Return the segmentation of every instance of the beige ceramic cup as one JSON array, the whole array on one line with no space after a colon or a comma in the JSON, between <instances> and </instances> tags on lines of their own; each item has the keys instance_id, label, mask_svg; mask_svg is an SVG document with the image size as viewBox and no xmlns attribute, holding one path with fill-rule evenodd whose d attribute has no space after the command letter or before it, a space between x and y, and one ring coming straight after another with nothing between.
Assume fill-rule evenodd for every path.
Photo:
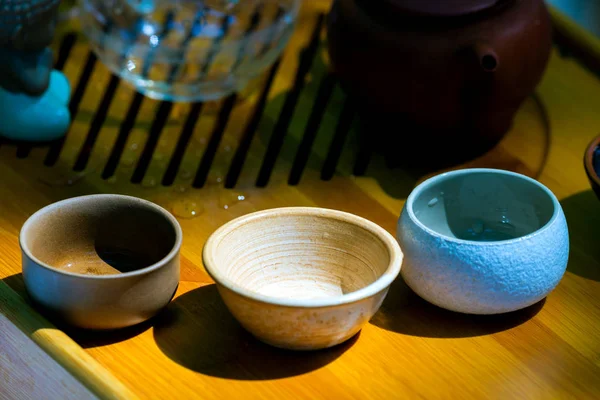
<instances>
[{"instance_id":1,"label":"beige ceramic cup","mask_svg":"<svg viewBox=\"0 0 600 400\"><path fill-rule=\"evenodd\" d=\"M229 222L216 231L205 244L203 254L204 266L216 282L220 294L230 311L246 330L262 341L278 347L299 350L319 349L336 345L352 337L364 326L380 307L392 282L400 272L403 255L395 238L379 226L358 216L338 211L316 208L279 208L250 214Z\"/></svg>"},{"instance_id":2,"label":"beige ceramic cup","mask_svg":"<svg viewBox=\"0 0 600 400\"><path fill-rule=\"evenodd\" d=\"M153 203L133 197L108 194L72 198L49 205L32 215L24 224L20 233L20 241L24 282L31 298L48 312L77 327L93 329L116 329L140 323L153 316L170 302L178 286L180 269L179 262L179 253L182 240L182 232L177 220L167 211Z\"/></svg>"}]
</instances>

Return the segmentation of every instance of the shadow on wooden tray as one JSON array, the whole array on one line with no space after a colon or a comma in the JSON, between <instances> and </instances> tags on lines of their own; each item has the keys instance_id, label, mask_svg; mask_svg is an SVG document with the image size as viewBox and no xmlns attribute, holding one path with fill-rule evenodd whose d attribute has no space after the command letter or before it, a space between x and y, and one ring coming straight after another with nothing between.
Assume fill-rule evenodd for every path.
<instances>
[{"instance_id":1,"label":"shadow on wooden tray","mask_svg":"<svg viewBox=\"0 0 600 400\"><path fill-rule=\"evenodd\" d=\"M275 159L280 158L292 167L288 182L293 185L300 183L304 169L319 172L322 180L329 180L335 175L352 175L373 178L389 196L398 199L406 198L421 178L449 169L481 167L508 169L537 178L546 163L551 143L551 129L547 111L542 99L535 92L523 105L513 127L501 141L483 139L485 135L464 136L462 128L455 131L440 132L436 130L426 131L410 124L409 119L397 113L384 114L368 108L359 97L348 96L335 75L330 72L326 45L311 43L310 50L299 53L299 64L295 84L290 90L278 94L267 103L257 137L267 149L263 164L275 165ZM523 132L528 132L525 139L529 142L535 140L535 156L528 154L527 163L509 150L522 140ZM315 35L313 41L320 37Z\"/></svg>"},{"instance_id":2,"label":"shadow on wooden tray","mask_svg":"<svg viewBox=\"0 0 600 400\"><path fill-rule=\"evenodd\" d=\"M500 315L471 315L452 312L438 307L429 303L422 299L408 287L400 276L391 286L388 295L378 313L371 319L370 323L384 329L406 335L435 338L457 338L481 336L504 331L520 325L536 315L543 307L545 299L525 309Z\"/></svg>"},{"instance_id":3,"label":"shadow on wooden tray","mask_svg":"<svg viewBox=\"0 0 600 400\"><path fill-rule=\"evenodd\" d=\"M596 281L600 281L600 265L596 260L600 259L600 246L597 244L600 237L600 202L591 189L571 196L560 201L568 223L571 247L569 263L567 271L584 278Z\"/></svg>"},{"instance_id":4,"label":"shadow on wooden tray","mask_svg":"<svg viewBox=\"0 0 600 400\"><path fill-rule=\"evenodd\" d=\"M53 325L64 332L83 348L90 348L103 346L121 342L136 336L148 330L154 323L154 318L143 323L127 328L110 331L94 331L79 329L66 325L61 321L40 308L30 300L24 285L22 273L17 273L2 280L28 302L31 307L41 314Z\"/></svg>"},{"instance_id":5,"label":"shadow on wooden tray","mask_svg":"<svg viewBox=\"0 0 600 400\"><path fill-rule=\"evenodd\" d=\"M150 320L136 326L113 331L91 331L78 329L65 325L59 320L40 310L30 301L30 305L45 316L49 322L67 334L83 348L90 348L113 344L130 339L154 327L154 340L165 355L186 368L208 375L230 379L251 380L270 380L300 375L321 368L338 358L356 342L360 333L341 345L315 352L297 352L280 349L264 344L253 337L241 327L231 315L222 301L214 284L210 284L183 294L172 301L166 309ZM22 274L18 273L2 280L29 302L24 285Z\"/></svg>"},{"instance_id":6,"label":"shadow on wooden tray","mask_svg":"<svg viewBox=\"0 0 600 400\"><path fill-rule=\"evenodd\" d=\"M231 315L222 301L214 283L191 291L178 297L156 319L154 329L154 338L160 349L171 359L185 367L203 374L229 379L250 380L267 380L284 378L303 374L321 368L338 358L354 344L359 334L348 341L332 348L316 352L297 352L280 349L264 344L253 337L241 327Z\"/></svg>"}]
</instances>

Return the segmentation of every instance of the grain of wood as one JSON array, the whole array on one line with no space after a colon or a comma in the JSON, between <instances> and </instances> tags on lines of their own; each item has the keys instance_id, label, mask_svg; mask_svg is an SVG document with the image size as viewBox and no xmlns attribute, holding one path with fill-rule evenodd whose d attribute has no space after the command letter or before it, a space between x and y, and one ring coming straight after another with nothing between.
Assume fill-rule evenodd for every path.
<instances>
[{"instance_id":1,"label":"grain of wood","mask_svg":"<svg viewBox=\"0 0 600 400\"><path fill-rule=\"evenodd\" d=\"M8 379L17 379L16 382L7 382L6 388L12 388L16 397L28 397L27 393L46 393L38 398L71 398L94 397L92 393L101 398L114 399L135 398L134 395L65 334L54 327L32 309L4 282L0 282L0 325L6 328L2 330L6 346L0 346L6 353L7 359L2 368ZM60 364L46 371L44 364L48 364L47 354ZM16 344L9 341L10 333L20 332L15 336L21 344L16 352L14 348ZM16 390L17 385L23 385L23 393ZM45 376L51 372L56 376ZM46 353L40 352L39 348L43 349ZM9 352L12 346L13 352Z\"/></svg>"},{"instance_id":2,"label":"grain of wood","mask_svg":"<svg viewBox=\"0 0 600 400\"><path fill-rule=\"evenodd\" d=\"M3 313L4 305L0 305L0 358L0 399L42 399L92 399L97 398L90 392L66 370L39 347L10 321Z\"/></svg>"}]
</instances>

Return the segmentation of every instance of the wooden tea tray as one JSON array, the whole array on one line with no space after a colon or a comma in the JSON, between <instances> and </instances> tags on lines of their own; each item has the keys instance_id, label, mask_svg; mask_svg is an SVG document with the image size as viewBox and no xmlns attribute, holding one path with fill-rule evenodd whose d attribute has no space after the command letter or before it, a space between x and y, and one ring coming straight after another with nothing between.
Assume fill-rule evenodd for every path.
<instances>
[{"instance_id":1,"label":"wooden tea tray","mask_svg":"<svg viewBox=\"0 0 600 400\"><path fill-rule=\"evenodd\" d=\"M328 9L329 1L305 1L297 30L277 69L247 92L218 103L175 105L143 99L111 75L91 54L83 37L66 35L57 38L58 67L62 67L74 86L72 108L76 116L65 141L46 146L1 143L0 152L0 398L142 398L155 399L215 398L335 399L350 398L599 398L600 386L600 202L592 195L582 164L583 150L600 128L600 79L579 61L554 52L546 74L535 95L524 104L511 131L498 147L480 158L458 167L473 166L504 168L537 177L560 198L569 223L572 250L568 270L560 285L546 300L523 311L492 317L467 316L441 310L416 297L398 278L380 311L355 339L334 348L316 352L288 352L263 345L242 330L226 310L201 263L202 244L215 229L231 219L253 211L280 206L320 206L352 212L374 221L392 233L407 194L425 174L386 167L384 160L357 144L355 110L326 69L326 55L319 39L326 39L318 24ZM63 198L99 192L121 193L143 197L165 206L179 216L183 231L181 285L169 307L149 323L114 333L94 334L58 327L36 312L24 292L17 235L22 224L35 210ZM558 13L553 13L563 50L587 49L583 54L600 54L594 38L581 32Z\"/></svg>"}]
</instances>

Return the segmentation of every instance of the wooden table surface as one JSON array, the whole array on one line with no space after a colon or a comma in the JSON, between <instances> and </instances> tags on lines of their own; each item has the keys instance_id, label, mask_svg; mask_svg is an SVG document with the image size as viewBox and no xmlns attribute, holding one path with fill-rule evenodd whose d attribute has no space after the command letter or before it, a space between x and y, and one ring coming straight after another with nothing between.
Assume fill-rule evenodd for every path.
<instances>
[{"instance_id":1,"label":"wooden table surface","mask_svg":"<svg viewBox=\"0 0 600 400\"><path fill-rule=\"evenodd\" d=\"M0 397L15 398L63 398L76 397L172 399L278 398L312 399L473 398L600 398L600 203L591 192L581 161L586 144L600 131L600 79L576 61L554 53L545 76L534 97L525 102L508 136L492 152L459 167L472 166L503 168L531 175L549 187L560 198L570 228L571 252L568 269L560 285L545 300L525 310L498 316L469 316L446 311L426 303L409 290L400 278L394 283L380 311L356 337L335 348L313 352L287 352L260 343L243 330L228 313L201 262L202 245L210 234L223 223L252 211L281 206L317 206L345 210L370 219L393 233L406 196L424 175L399 168L387 169L380 157L373 155L365 175L351 175L357 150L356 124L351 125L332 180L321 180L320 170L332 159L330 144L343 129L345 118L354 114L340 88L328 80L325 51L319 47L295 105L289 94L296 78L299 51L307 46L320 16L328 10L328 1L305 2L297 30L282 60L235 189L224 189L223 183L260 99L260 90L239 95L220 141L212 139L222 125L227 102L204 104L173 186L160 185L162 173L176 148L191 105L165 105L145 98L125 144L125 149L112 179L101 179L101 172L117 140L135 92L119 83L83 173L72 171L104 96L110 74L100 63L95 63L73 124L54 166L44 166L49 148L0 144ZM166 207L179 217L183 230L181 283L173 303L150 322L118 332L97 334L57 326L36 312L27 297L22 282L18 236L21 225L34 211L59 199L97 192L121 193L144 197ZM146 147L161 108L169 114L141 185L129 183L136 165ZM254 186L271 137L279 125L287 133L267 187ZM288 178L303 136L317 125L318 130L299 185L288 185ZM90 48L79 37L64 67L76 91ZM207 149L217 149L206 183L202 189L191 188L191 179ZM329 87L332 91L329 100L312 109ZM279 117L293 107L288 129Z\"/></svg>"}]
</instances>

